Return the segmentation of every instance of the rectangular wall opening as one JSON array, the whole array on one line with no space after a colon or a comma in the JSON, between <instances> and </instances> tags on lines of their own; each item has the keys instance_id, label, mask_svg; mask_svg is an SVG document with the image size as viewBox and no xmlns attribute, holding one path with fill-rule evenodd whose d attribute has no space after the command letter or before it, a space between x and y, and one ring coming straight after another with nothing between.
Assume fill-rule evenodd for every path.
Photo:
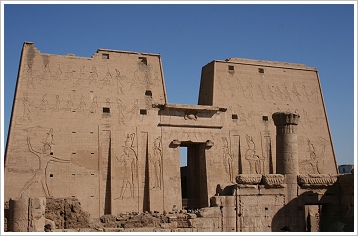
<instances>
[{"instance_id":1,"label":"rectangular wall opening","mask_svg":"<svg viewBox=\"0 0 358 236\"><path fill-rule=\"evenodd\" d=\"M195 209L209 206L207 188L207 175L206 168L205 147L205 143L182 142L180 149L181 182L182 202L184 209Z\"/></svg>"},{"instance_id":2,"label":"rectangular wall opening","mask_svg":"<svg viewBox=\"0 0 358 236\"><path fill-rule=\"evenodd\" d=\"M187 207L187 202L188 198L187 193L187 155L187 147L180 147L180 166L181 184L181 188L182 202L182 206L185 210Z\"/></svg>"}]
</instances>

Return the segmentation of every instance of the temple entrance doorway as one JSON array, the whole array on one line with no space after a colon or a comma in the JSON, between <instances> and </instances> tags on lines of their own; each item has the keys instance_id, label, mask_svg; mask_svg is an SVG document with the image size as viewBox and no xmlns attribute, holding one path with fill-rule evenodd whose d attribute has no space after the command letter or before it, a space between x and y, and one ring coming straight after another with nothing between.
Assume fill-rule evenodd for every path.
<instances>
[{"instance_id":1,"label":"temple entrance doorway","mask_svg":"<svg viewBox=\"0 0 358 236\"><path fill-rule=\"evenodd\" d=\"M320 230L320 226L321 210L321 206L319 205L305 205L305 209L306 227L306 231L309 232L319 232Z\"/></svg>"},{"instance_id":2,"label":"temple entrance doorway","mask_svg":"<svg viewBox=\"0 0 358 236\"><path fill-rule=\"evenodd\" d=\"M206 161L205 152L205 143L181 142L180 150L181 158L181 165L180 169L181 177L181 182L182 204L184 209L195 209L209 206L208 202L207 183Z\"/></svg>"}]
</instances>

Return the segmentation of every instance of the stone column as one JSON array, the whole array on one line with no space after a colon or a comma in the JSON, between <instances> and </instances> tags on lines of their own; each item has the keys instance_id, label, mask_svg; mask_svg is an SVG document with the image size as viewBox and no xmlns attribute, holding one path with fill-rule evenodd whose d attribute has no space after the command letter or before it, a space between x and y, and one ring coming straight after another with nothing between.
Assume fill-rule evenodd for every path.
<instances>
[{"instance_id":1,"label":"stone column","mask_svg":"<svg viewBox=\"0 0 358 236\"><path fill-rule=\"evenodd\" d=\"M28 232L28 227L29 223L28 216L29 215L28 210L28 198L20 198L18 199L10 199L9 202L9 210L8 231L11 232Z\"/></svg>"},{"instance_id":2,"label":"stone column","mask_svg":"<svg viewBox=\"0 0 358 236\"><path fill-rule=\"evenodd\" d=\"M9 209L8 232L42 232L44 228L45 222L45 217L46 197L34 197L32 198L27 198L9 199Z\"/></svg>"},{"instance_id":3,"label":"stone column","mask_svg":"<svg viewBox=\"0 0 358 236\"><path fill-rule=\"evenodd\" d=\"M300 116L297 114L286 112L277 112L272 115L276 129L276 173L285 175L285 179L287 186L287 203L297 197L297 175L299 174L298 155L298 146L297 129L298 121Z\"/></svg>"}]
</instances>

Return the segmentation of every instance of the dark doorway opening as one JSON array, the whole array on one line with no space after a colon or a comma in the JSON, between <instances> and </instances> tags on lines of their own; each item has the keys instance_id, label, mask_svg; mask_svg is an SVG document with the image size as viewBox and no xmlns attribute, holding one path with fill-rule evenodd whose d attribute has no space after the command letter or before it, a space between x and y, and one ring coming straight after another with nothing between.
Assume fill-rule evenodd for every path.
<instances>
[{"instance_id":1,"label":"dark doorway opening","mask_svg":"<svg viewBox=\"0 0 358 236\"><path fill-rule=\"evenodd\" d=\"M181 142L181 149L180 147L181 155L181 183L182 203L184 209L193 209L205 207L209 206L208 200L207 185L206 159L205 154L205 143ZM185 165L185 151L186 149L186 167Z\"/></svg>"}]
</instances>

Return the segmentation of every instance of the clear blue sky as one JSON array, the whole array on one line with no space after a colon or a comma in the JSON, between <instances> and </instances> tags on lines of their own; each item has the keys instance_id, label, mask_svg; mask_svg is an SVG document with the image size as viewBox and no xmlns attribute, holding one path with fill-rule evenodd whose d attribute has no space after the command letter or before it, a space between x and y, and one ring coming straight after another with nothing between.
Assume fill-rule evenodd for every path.
<instances>
[{"instance_id":1,"label":"clear blue sky","mask_svg":"<svg viewBox=\"0 0 358 236\"><path fill-rule=\"evenodd\" d=\"M324 4L310 5L279 5L273 4L263 5L259 4L249 5L237 4L225 5L221 4L177 5L125 5L121 4L109 5L18 5L4 4L4 11L4 59L4 106L4 135L4 144L6 141L22 45L24 41L34 42L36 47L43 53L60 54L74 53L78 56L91 57L98 48L155 53L161 54L168 98L169 103L190 104L197 104L201 71L201 67L213 60L223 60L232 57L288 62L305 64L318 69L336 156L338 164L354 164L354 107L354 4L348 5L328 5Z\"/></svg>"}]
</instances>

